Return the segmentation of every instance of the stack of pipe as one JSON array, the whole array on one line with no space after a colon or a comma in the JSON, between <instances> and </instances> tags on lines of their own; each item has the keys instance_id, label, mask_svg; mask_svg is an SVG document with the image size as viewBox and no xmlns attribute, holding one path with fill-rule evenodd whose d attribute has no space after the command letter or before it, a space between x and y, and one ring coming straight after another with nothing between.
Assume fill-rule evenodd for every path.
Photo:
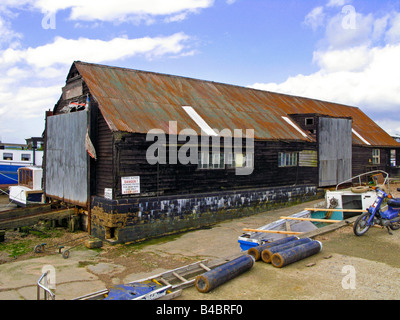
<instances>
[{"instance_id":1,"label":"stack of pipe","mask_svg":"<svg viewBox=\"0 0 400 320\"><path fill-rule=\"evenodd\" d=\"M280 268L308 257L314 255L322 250L322 246L321 242L312 240L313 239L307 238L299 239L298 237L292 236L287 238L282 239L255 247L249 249L248 254L254 257L256 261L261 258L264 262L271 263L274 267L278 267Z\"/></svg>"},{"instance_id":2,"label":"stack of pipe","mask_svg":"<svg viewBox=\"0 0 400 320\"><path fill-rule=\"evenodd\" d=\"M268 242L262 245L255 247L249 249L247 253L252 256L254 257L255 261L258 261L261 257L263 250L288 243L299 239L299 238L295 236L291 236L289 237L277 240L273 242Z\"/></svg>"}]
</instances>

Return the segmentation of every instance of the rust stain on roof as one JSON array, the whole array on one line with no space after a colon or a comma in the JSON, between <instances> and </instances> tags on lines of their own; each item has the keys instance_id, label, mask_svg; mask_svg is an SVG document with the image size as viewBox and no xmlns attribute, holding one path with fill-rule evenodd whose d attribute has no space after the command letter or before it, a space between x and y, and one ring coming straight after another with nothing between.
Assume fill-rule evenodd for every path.
<instances>
[{"instance_id":1,"label":"rust stain on roof","mask_svg":"<svg viewBox=\"0 0 400 320\"><path fill-rule=\"evenodd\" d=\"M294 140L309 141L314 139L306 133L307 138L281 118L296 114L318 114L336 117L350 117L353 121L353 129L373 146L389 146L400 147L398 143L358 108L334 103L275 93L237 86L176 76L80 62L74 64L88 86L91 93L96 100L103 115L111 130L138 133L146 133L153 129L161 129L167 132L169 121L177 121L178 132L183 129L192 129L200 135L201 129L188 115L182 107L191 105L210 127L219 131L226 129L241 129L244 134L246 129L254 129L254 138L262 140ZM353 144L366 144L353 133Z\"/></svg>"}]
</instances>

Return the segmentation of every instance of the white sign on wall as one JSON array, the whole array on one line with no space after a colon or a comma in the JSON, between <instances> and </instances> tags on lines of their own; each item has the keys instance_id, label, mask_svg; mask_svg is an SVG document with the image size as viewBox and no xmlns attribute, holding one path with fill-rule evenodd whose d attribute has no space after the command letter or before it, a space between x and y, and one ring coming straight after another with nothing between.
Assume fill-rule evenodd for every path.
<instances>
[{"instance_id":1,"label":"white sign on wall","mask_svg":"<svg viewBox=\"0 0 400 320\"><path fill-rule=\"evenodd\" d=\"M107 199L113 200L112 199L112 188L105 188L104 191L104 198Z\"/></svg>"},{"instance_id":2,"label":"white sign on wall","mask_svg":"<svg viewBox=\"0 0 400 320\"><path fill-rule=\"evenodd\" d=\"M139 194L140 192L140 176L133 176L131 177L121 177L121 184L122 194Z\"/></svg>"}]
</instances>

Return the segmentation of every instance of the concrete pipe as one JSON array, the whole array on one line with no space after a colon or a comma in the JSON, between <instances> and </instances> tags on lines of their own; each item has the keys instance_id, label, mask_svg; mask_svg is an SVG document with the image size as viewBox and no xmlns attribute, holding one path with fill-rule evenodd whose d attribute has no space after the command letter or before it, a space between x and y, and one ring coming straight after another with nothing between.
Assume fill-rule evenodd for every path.
<instances>
[{"instance_id":1,"label":"concrete pipe","mask_svg":"<svg viewBox=\"0 0 400 320\"><path fill-rule=\"evenodd\" d=\"M195 281L195 285L198 291L202 293L206 293L210 291L250 269L251 269L255 261L253 257L249 255L245 255L238 258L216 268L196 277Z\"/></svg>"},{"instance_id":2,"label":"concrete pipe","mask_svg":"<svg viewBox=\"0 0 400 320\"><path fill-rule=\"evenodd\" d=\"M273 242L269 242L259 246L251 248L247 251L248 254L254 257L255 261L258 261L261 257L261 255L262 251L268 248L269 248L280 245L296 240L300 239L299 238L295 236L291 236L289 237L280 239Z\"/></svg>"},{"instance_id":3,"label":"concrete pipe","mask_svg":"<svg viewBox=\"0 0 400 320\"><path fill-rule=\"evenodd\" d=\"M279 252L307 243L313 241L309 238L303 238L305 239L301 239L289 242L290 243L283 244L262 250L261 256L262 260L266 263L271 263L272 256L276 253Z\"/></svg>"},{"instance_id":4,"label":"concrete pipe","mask_svg":"<svg viewBox=\"0 0 400 320\"><path fill-rule=\"evenodd\" d=\"M271 262L274 267L280 268L290 264L301 260L311 256L318 253L322 250L322 243L318 241L311 241L311 242L304 244L279 252L275 253L272 257L272 261Z\"/></svg>"}]
</instances>

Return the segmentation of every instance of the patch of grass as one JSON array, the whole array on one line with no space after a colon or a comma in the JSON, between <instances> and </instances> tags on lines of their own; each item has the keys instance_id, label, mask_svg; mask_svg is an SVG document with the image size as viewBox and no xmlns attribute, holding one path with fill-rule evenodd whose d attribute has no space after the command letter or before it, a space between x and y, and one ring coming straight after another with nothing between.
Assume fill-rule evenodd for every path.
<instances>
[{"instance_id":1,"label":"patch of grass","mask_svg":"<svg viewBox=\"0 0 400 320\"><path fill-rule=\"evenodd\" d=\"M22 241L7 243L1 243L0 246L0 251L4 251L8 253L10 257L17 257L33 251L33 241L31 240L22 240Z\"/></svg>"},{"instance_id":2,"label":"patch of grass","mask_svg":"<svg viewBox=\"0 0 400 320\"><path fill-rule=\"evenodd\" d=\"M19 229L19 232L13 232L5 237L9 239L4 242L0 243L0 252L5 252L11 257L18 257L24 255L28 253L33 252L35 245L43 241L43 239L52 238L58 238L65 232L61 229L34 228L34 227L23 227Z\"/></svg>"},{"instance_id":3,"label":"patch of grass","mask_svg":"<svg viewBox=\"0 0 400 320\"><path fill-rule=\"evenodd\" d=\"M78 268L83 268L89 265L96 265L97 263L98 262L90 261L79 261L78 264Z\"/></svg>"},{"instance_id":4,"label":"patch of grass","mask_svg":"<svg viewBox=\"0 0 400 320\"><path fill-rule=\"evenodd\" d=\"M61 236L65 231L62 229L53 228L49 229L45 228L41 229L37 229L30 227L22 227L20 231L21 233L26 235L30 234L35 236L40 239L53 238L57 238Z\"/></svg>"}]
</instances>

